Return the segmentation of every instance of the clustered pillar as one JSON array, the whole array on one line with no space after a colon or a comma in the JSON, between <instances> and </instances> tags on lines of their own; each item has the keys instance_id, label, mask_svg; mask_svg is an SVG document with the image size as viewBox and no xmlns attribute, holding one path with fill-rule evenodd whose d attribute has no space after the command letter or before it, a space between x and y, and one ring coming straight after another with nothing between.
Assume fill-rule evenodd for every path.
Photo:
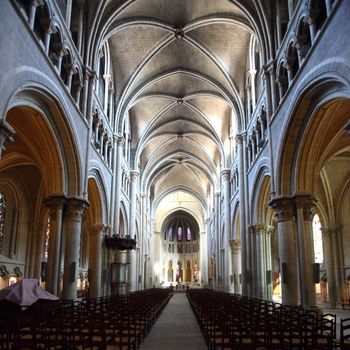
<instances>
[{"instance_id":1,"label":"clustered pillar","mask_svg":"<svg viewBox=\"0 0 350 350\"><path fill-rule=\"evenodd\" d=\"M90 238L89 265L89 281L90 285L89 289L90 293L90 297L94 298L102 296L102 262L103 242L104 232L109 228L102 224L95 224L90 233Z\"/></svg>"},{"instance_id":2,"label":"clustered pillar","mask_svg":"<svg viewBox=\"0 0 350 350\"><path fill-rule=\"evenodd\" d=\"M86 200L79 198L71 198L67 200L65 219L65 253L64 266L63 289L63 299L77 299L77 280L79 261L80 239L82 218L85 210L88 206L88 202Z\"/></svg>"},{"instance_id":3,"label":"clustered pillar","mask_svg":"<svg viewBox=\"0 0 350 350\"><path fill-rule=\"evenodd\" d=\"M222 179L223 193L224 207L223 205L224 213L224 233L223 231L224 236L221 243L222 245L224 257L223 258L223 279L224 277L223 284L223 288L226 292L230 290L229 272L230 258L229 244L230 236L230 169L226 169L221 172Z\"/></svg>"},{"instance_id":4,"label":"clustered pillar","mask_svg":"<svg viewBox=\"0 0 350 350\"><path fill-rule=\"evenodd\" d=\"M62 230L63 208L66 198L62 195L52 195L45 200L45 204L49 209L50 228L50 232L48 252L48 258L46 272L46 289L51 293L58 296L59 288L59 276L60 266L61 250Z\"/></svg>"},{"instance_id":5,"label":"clustered pillar","mask_svg":"<svg viewBox=\"0 0 350 350\"><path fill-rule=\"evenodd\" d=\"M282 196L274 198L269 205L275 210L278 226L278 234L282 292L282 298L283 304L290 305L296 305L299 303L306 309L312 309L316 308L315 280L314 275L313 247L312 228L312 224L313 210L317 201L310 193L298 193L292 196Z\"/></svg>"},{"instance_id":6,"label":"clustered pillar","mask_svg":"<svg viewBox=\"0 0 350 350\"><path fill-rule=\"evenodd\" d=\"M131 171L131 180L130 197L131 201L130 206L130 235L133 239L136 235L136 213L137 191L137 184L139 173L136 171ZM137 276L136 275L136 251L133 249L128 251L129 273L129 285L130 291L134 291L137 285L136 280Z\"/></svg>"}]
</instances>

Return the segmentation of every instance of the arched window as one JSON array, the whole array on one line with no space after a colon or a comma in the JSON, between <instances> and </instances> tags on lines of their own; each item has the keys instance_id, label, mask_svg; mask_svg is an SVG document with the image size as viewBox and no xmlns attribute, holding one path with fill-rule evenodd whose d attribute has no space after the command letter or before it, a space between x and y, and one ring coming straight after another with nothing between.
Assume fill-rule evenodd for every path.
<instances>
[{"instance_id":1,"label":"arched window","mask_svg":"<svg viewBox=\"0 0 350 350\"><path fill-rule=\"evenodd\" d=\"M49 247L50 229L50 215L48 218L46 230L45 235L45 239L44 256L44 261L48 262L48 251Z\"/></svg>"},{"instance_id":2,"label":"arched window","mask_svg":"<svg viewBox=\"0 0 350 350\"><path fill-rule=\"evenodd\" d=\"M192 236L191 235L191 231L189 227L187 227L187 232L186 237L187 241L191 241Z\"/></svg>"},{"instance_id":3,"label":"arched window","mask_svg":"<svg viewBox=\"0 0 350 350\"><path fill-rule=\"evenodd\" d=\"M319 216L315 213L313 220L313 232L314 252L314 262L322 264L323 262L323 248L322 237L321 224Z\"/></svg>"},{"instance_id":4,"label":"arched window","mask_svg":"<svg viewBox=\"0 0 350 350\"><path fill-rule=\"evenodd\" d=\"M182 228L180 227L178 227L177 236L178 241L182 241Z\"/></svg>"},{"instance_id":5,"label":"arched window","mask_svg":"<svg viewBox=\"0 0 350 350\"><path fill-rule=\"evenodd\" d=\"M4 193L0 191L0 254L2 251L2 245L4 234L5 215L6 211L6 199Z\"/></svg>"},{"instance_id":6,"label":"arched window","mask_svg":"<svg viewBox=\"0 0 350 350\"><path fill-rule=\"evenodd\" d=\"M173 241L174 240L173 233L173 229L174 228L170 227L169 232L169 241Z\"/></svg>"}]
</instances>

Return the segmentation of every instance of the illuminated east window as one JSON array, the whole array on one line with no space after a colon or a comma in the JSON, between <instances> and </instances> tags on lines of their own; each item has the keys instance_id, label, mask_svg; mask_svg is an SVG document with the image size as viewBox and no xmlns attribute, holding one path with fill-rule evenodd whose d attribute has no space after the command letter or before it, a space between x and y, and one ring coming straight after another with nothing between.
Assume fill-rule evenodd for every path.
<instances>
[{"instance_id":1,"label":"illuminated east window","mask_svg":"<svg viewBox=\"0 0 350 350\"><path fill-rule=\"evenodd\" d=\"M313 232L314 252L314 257L315 263L319 263L322 264L323 262L323 250L322 237L321 224L319 216L316 213L313 219Z\"/></svg>"},{"instance_id":2,"label":"illuminated east window","mask_svg":"<svg viewBox=\"0 0 350 350\"><path fill-rule=\"evenodd\" d=\"M180 227L178 227L177 236L178 241L182 241L182 228Z\"/></svg>"},{"instance_id":3,"label":"illuminated east window","mask_svg":"<svg viewBox=\"0 0 350 350\"><path fill-rule=\"evenodd\" d=\"M174 237L173 236L173 231L172 226L169 230L169 241L173 241Z\"/></svg>"},{"instance_id":4,"label":"illuminated east window","mask_svg":"<svg viewBox=\"0 0 350 350\"><path fill-rule=\"evenodd\" d=\"M4 193L0 191L0 254L2 251L2 245L4 234L5 213L6 211L6 201Z\"/></svg>"},{"instance_id":5,"label":"illuminated east window","mask_svg":"<svg viewBox=\"0 0 350 350\"><path fill-rule=\"evenodd\" d=\"M187 241L190 241L191 239L191 232L189 227L187 227L187 233L186 237Z\"/></svg>"},{"instance_id":6,"label":"illuminated east window","mask_svg":"<svg viewBox=\"0 0 350 350\"><path fill-rule=\"evenodd\" d=\"M45 239L44 256L46 262L48 259L49 240L50 234L50 217L48 217L47 225L45 235Z\"/></svg>"}]
</instances>

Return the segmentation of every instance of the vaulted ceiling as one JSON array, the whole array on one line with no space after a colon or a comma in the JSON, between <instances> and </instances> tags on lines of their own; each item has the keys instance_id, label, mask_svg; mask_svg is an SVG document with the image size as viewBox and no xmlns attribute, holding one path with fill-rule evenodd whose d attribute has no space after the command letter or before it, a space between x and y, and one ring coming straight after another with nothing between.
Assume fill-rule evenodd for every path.
<instances>
[{"instance_id":1,"label":"vaulted ceiling","mask_svg":"<svg viewBox=\"0 0 350 350\"><path fill-rule=\"evenodd\" d=\"M130 126L132 138L132 154L131 167L140 170L143 190L148 190L156 196L160 196L172 187L186 189L193 191L203 198L207 198L209 188L213 192L218 188L220 171L230 164L233 146L230 133L233 127L237 131L243 117L243 104L246 74L248 67L249 44L254 34L253 26L247 10L237 1L217 0L137 0L135 1L110 1L105 11L106 19L104 40L108 40L113 68L117 103L117 123L120 131L126 118L130 118Z\"/></svg>"}]
</instances>

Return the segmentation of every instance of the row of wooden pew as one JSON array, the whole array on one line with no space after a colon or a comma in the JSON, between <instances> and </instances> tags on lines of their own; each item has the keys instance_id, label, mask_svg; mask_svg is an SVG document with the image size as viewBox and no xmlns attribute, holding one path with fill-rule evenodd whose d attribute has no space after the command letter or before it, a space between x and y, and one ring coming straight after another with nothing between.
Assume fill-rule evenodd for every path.
<instances>
[{"instance_id":1,"label":"row of wooden pew","mask_svg":"<svg viewBox=\"0 0 350 350\"><path fill-rule=\"evenodd\" d=\"M332 314L325 314L321 315L315 311L305 310L299 307L287 306L269 301L206 289L192 289L187 292L188 299L197 319L209 349L246 349L300 350L331 350L337 348L348 349L346 330L350 330L350 319L341 320L341 339L336 339L336 316Z\"/></svg>"},{"instance_id":2,"label":"row of wooden pew","mask_svg":"<svg viewBox=\"0 0 350 350\"><path fill-rule=\"evenodd\" d=\"M173 293L170 289L153 289L134 292L124 295L118 295L93 299L84 299L78 302L68 301L61 301L35 305L23 312L18 313L15 317L1 313L0 326L0 349L11 349L18 350L30 349L67 350L71 349L82 350L120 350L137 349L144 338L148 333Z\"/></svg>"}]
</instances>

